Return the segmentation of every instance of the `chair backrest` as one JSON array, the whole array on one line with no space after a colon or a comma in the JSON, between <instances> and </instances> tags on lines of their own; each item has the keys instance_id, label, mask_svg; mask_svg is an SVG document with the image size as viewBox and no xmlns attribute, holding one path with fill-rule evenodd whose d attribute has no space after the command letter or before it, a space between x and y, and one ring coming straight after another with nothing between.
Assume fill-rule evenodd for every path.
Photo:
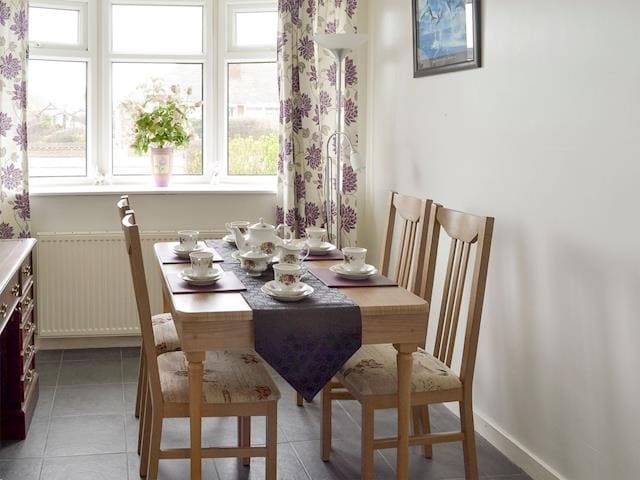
<instances>
[{"instance_id":1,"label":"chair backrest","mask_svg":"<svg viewBox=\"0 0 640 480\"><path fill-rule=\"evenodd\" d=\"M152 322L152 318L141 245L139 229L135 219L135 213L129 209L124 215L121 221L125 239L125 245L129 260L140 325L143 346L149 378L149 382L153 399L161 399L160 383Z\"/></svg>"},{"instance_id":2,"label":"chair backrest","mask_svg":"<svg viewBox=\"0 0 640 480\"><path fill-rule=\"evenodd\" d=\"M403 195L390 191L388 216L380 264L380 273L398 282L400 286L415 293L416 280L421 278L425 255L427 234L426 221L432 201ZM396 221L399 216L399 246L393 245L396 231ZM390 273L392 255L396 261L394 271ZM397 249L397 253L393 250Z\"/></svg>"},{"instance_id":3,"label":"chair backrest","mask_svg":"<svg viewBox=\"0 0 640 480\"><path fill-rule=\"evenodd\" d=\"M426 299L431 299L434 286L437 254L442 230L450 240L450 244L435 340L433 355L450 367L452 363L459 322L467 276L470 272L471 278L467 317L460 369L460 377L463 382L471 382L473 378L482 310L484 298L494 222L493 217L481 217L445 208L432 203L427 238L427 252L421 280L418 286L421 296ZM469 273L468 271L471 248L475 248L475 259Z\"/></svg>"},{"instance_id":4,"label":"chair backrest","mask_svg":"<svg viewBox=\"0 0 640 480\"><path fill-rule=\"evenodd\" d=\"M126 214L131 208L128 195L122 195L117 203L117 207L119 212L120 218L122 220Z\"/></svg>"}]
</instances>

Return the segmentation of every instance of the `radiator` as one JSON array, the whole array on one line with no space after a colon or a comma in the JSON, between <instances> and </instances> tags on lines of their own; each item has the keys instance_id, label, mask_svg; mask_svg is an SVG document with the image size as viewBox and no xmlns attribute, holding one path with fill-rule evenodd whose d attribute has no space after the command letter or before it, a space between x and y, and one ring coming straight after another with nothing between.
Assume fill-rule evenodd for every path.
<instances>
[{"instance_id":1,"label":"radiator","mask_svg":"<svg viewBox=\"0 0 640 480\"><path fill-rule=\"evenodd\" d=\"M91 232L87 233L39 233L36 259L39 336L44 337L86 337L139 335L138 319L127 254L125 250L123 234L119 232ZM176 239L176 232L149 232L141 234L143 253L152 311L159 314L162 310L161 277L153 251L153 243L161 241L172 241ZM219 238L222 232L206 232L207 238Z\"/></svg>"}]
</instances>

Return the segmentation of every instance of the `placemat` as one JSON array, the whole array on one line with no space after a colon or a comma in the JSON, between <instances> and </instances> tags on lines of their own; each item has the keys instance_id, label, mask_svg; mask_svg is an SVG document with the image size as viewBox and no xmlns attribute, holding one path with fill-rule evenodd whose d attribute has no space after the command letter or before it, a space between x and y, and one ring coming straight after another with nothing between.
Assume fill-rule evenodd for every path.
<instances>
[{"instance_id":1,"label":"placemat","mask_svg":"<svg viewBox=\"0 0 640 480\"><path fill-rule=\"evenodd\" d=\"M309 272L319 279L322 283L328 287L335 288L377 287L394 286L398 286L397 282L392 280L387 277L377 274L363 280L352 280L341 277L328 269L318 268L310 268Z\"/></svg>"},{"instance_id":2,"label":"placemat","mask_svg":"<svg viewBox=\"0 0 640 480\"><path fill-rule=\"evenodd\" d=\"M311 254L307 257L306 261L311 261L334 260L343 260L344 256L341 251L337 249L325 255L317 255Z\"/></svg>"},{"instance_id":3,"label":"placemat","mask_svg":"<svg viewBox=\"0 0 640 480\"><path fill-rule=\"evenodd\" d=\"M183 258L176 255L172 249L179 242L172 242L168 243L158 243L156 249L159 260L163 264L186 264L191 263L189 258ZM208 241L205 241L205 246L214 253L213 262L219 263L224 261L223 257L212 247L209 245Z\"/></svg>"},{"instance_id":4,"label":"placemat","mask_svg":"<svg viewBox=\"0 0 640 480\"><path fill-rule=\"evenodd\" d=\"M214 246L226 260L222 267L227 271L235 272L248 289L241 293L253 311L254 323L255 350L289 383L309 402L325 386L351 356L360 348L362 339L361 308L338 290L329 288L312 275L306 275L303 281L314 288L313 295L297 303L282 303L262 293L261 287L273 278L273 270L268 270L261 278L248 277L241 269L239 263L230 256L236 250L222 241L214 241Z\"/></svg>"},{"instance_id":5,"label":"placemat","mask_svg":"<svg viewBox=\"0 0 640 480\"><path fill-rule=\"evenodd\" d=\"M177 274L170 274L168 277L168 282L172 292L175 294L200 293L221 292L237 292L246 290L246 288L242 281L238 278L234 272L228 271L224 271L222 278L212 285L202 286L197 286L191 285L179 278Z\"/></svg>"}]
</instances>

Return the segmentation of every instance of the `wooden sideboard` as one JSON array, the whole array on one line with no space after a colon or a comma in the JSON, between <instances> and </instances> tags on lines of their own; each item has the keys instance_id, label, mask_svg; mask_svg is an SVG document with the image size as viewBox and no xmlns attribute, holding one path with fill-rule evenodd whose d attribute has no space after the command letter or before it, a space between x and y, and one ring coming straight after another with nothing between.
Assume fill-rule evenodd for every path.
<instances>
[{"instance_id":1,"label":"wooden sideboard","mask_svg":"<svg viewBox=\"0 0 640 480\"><path fill-rule=\"evenodd\" d=\"M19 440L25 438L38 400L38 376L35 357L36 350L35 341L37 327L36 320L35 278L33 263L33 250L36 243L35 239L21 239L17 240L0 240L0 438L7 440Z\"/></svg>"}]
</instances>

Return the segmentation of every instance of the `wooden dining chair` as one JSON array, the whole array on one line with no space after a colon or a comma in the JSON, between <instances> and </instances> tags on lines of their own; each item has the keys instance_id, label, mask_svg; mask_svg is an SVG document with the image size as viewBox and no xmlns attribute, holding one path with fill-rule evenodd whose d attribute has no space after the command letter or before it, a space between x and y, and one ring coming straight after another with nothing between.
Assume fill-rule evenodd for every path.
<instances>
[{"instance_id":1,"label":"wooden dining chair","mask_svg":"<svg viewBox=\"0 0 640 480\"><path fill-rule=\"evenodd\" d=\"M461 441L463 446L466 479L478 479L478 473L472 403L472 386L494 221L492 217L480 217L432 205L430 210L425 263L414 283L422 298L431 298L434 285L436 261L442 231L451 239L433 351L429 353L423 347L413 354L412 387L413 422L414 432L410 439L410 445L430 447L434 444ZM396 351L392 345L363 346L343 367L335 377L346 390L345 398L353 397L362 404L362 478L369 479L373 477L374 450L378 449L393 448L397 445L397 438L374 438L374 414L376 409L397 408L397 378ZM458 402L460 407L460 432L430 433L428 404ZM470 258L472 249L476 250L470 274L471 280L462 348L455 349ZM323 459L328 461L331 445L330 428L323 431ZM330 421L330 405L323 402L323 424ZM457 375L451 368L455 352L461 362ZM425 447L424 456L430 456L431 451Z\"/></svg>"},{"instance_id":2,"label":"wooden dining chair","mask_svg":"<svg viewBox=\"0 0 640 480\"><path fill-rule=\"evenodd\" d=\"M180 351L156 355L151 312L139 233L134 212L129 210L121 220L129 258L146 362L147 383L140 467L140 476L153 480L157 480L159 459L189 458L191 448L161 449L163 419L189 417L189 388L188 367L185 355ZM276 480L277 428L277 402L280 396L278 389L257 354L252 351L207 351L204 367L204 381L201 401L203 417L238 417L240 428L243 419L250 421L252 416L266 416L266 447L251 447L250 438L239 435L238 447L215 447L202 449L202 457L207 458L236 458L266 457L266 480ZM245 429L239 428L240 434Z\"/></svg>"},{"instance_id":3,"label":"wooden dining chair","mask_svg":"<svg viewBox=\"0 0 640 480\"><path fill-rule=\"evenodd\" d=\"M156 355L180 350L180 343L173 319L170 313L163 313L152 316L152 322ZM147 375L145 369L145 361L144 346L142 345L140 351L139 369L137 391L135 409L135 417L138 418L144 414L144 406ZM117 203L117 207L121 222L131 207L128 195L122 195ZM139 431L137 451L140 454L142 440L142 427ZM141 418L140 425L144 424L144 418Z\"/></svg>"}]
</instances>

